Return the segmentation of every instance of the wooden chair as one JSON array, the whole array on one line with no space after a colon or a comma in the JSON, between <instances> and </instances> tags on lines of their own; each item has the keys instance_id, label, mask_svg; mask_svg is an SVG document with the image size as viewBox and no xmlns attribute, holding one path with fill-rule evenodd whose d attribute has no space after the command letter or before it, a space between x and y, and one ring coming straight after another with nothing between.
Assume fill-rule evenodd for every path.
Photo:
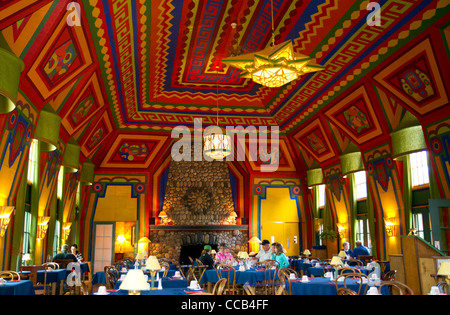
<instances>
[{"instance_id":1,"label":"wooden chair","mask_svg":"<svg viewBox=\"0 0 450 315\"><path fill-rule=\"evenodd\" d=\"M66 269L68 264L74 262L72 259L55 259L57 260L53 260L53 262L57 263L60 269Z\"/></svg>"},{"instance_id":2,"label":"wooden chair","mask_svg":"<svg viewBox=\"0 0 450 315\"><path fill-rule=\"evenodd\" d=\"M20 269L22 274L25 271L29 271L28 279L32 281L36 296L37 295L46 295L49 288L46 281L47 279L47 267L45 266L21 266ZM43 282L38 282L37 277L38 279L38 271L43 271L44 277L44 278Z\"/></svg>"},{"instance_id":3,"label":"wooden chair","mask_svg":"<svg viewBox=\"0 0 450 315\"><path fill-rule=\"evenodd\" d=\"M114 266L105 266L104 269L105 277L106 281L106 285L107 289L114 289L115 286L119 278L119 273L118 269Z\"/></svg>"},{"instance_id":4,"label":"wooden chair","mask_svg":"<svg viewBox=\"0 0 450 315\"><path fill-rule=\"evenodd\" d=\"M447 294L447 295L449 294L449 290L447 281L440 281L437 285L440 291L440 293Z\"/></svg>"},{"instance_id":5,"label":"wooden chair","mask_svg":"<svg viewBox=\"0 0 450 315\"><path fill-rule=\"evenodd\" d=\"M362 274L362 271L361 273L360 269L353 267L343 267L338 269L339 270L339 274L350 274L348 273L357 274Z\"/></svg>"},{"instance_id":6,"label":"wooden chair","mask_svg":"<svg viewBox=\"0 0 450 315\"><path fill-rule=\"evenodd\" d=\"M350 266L363 266L363 264L360 260L354 259L350 260L346 263Z\"/></svg>"},{"instance_id":7,"label":"wooden chair","mask_svg":"<svg viewBox=\"0 0 450 315\"><path fill-rule=\"evenodd\" d=\"M0 278L2 278L8 281L21 280L20 274L18 272L10 270L5 270L7 271L0 271Z\"/></svg>"},{"instance_id":8,"label":"wooden chair","mask_svg":"<svg viewBox=\"0 0 450 315\"><path fill-rule=\"evenodd\" d=\"M243 288L246 294L249 295L256 295L256 291L254 287L252 286L251 286L248 282L244 284Z\"/></svg>"},{"instance_id":9,"label":"wooden chair","mask_svg":"<svg viewBox=\"0 0 450 315\"><path fill-rule=\"evenodd\" d=\"M362 265L367 265L367 263L371 262L373 260L373 256L365 255L359 255L358 257L358 261L359 260L364 264Z\"/></svg>"},{"instance_id":10,"label":"wooden chair","mask_svg":"<svg viewBox=\"0 0 450 315\"><path fill-rule=\"evenodd\" d=\"M354 291L348 288L338 288L337 291L337 295L356 295L358 294Z\"/></svg>"},{"instance_id":11,"label":"wooden chair","mask_svg":"<svg viewBox=\"0 0 450 315\"><path fill-rule=\"evenodd\" d=\"M284 288L284 293L288 295L292 295L292 287L290 277L291 274L294 274L296 279L297 278L299 277L297 272L291 268L287 267L289 268L282 268L278 270L278 276L280 280L280 283L284 284L287 282L288 284L286 289L286 285Z\"/></svg>"},{"instance_id":12,"label":"wooden chair","mask_svg":"<svg viewBox=\"0 0 450 315\"><path fill-rule=\"evenodd\" d=\"M55 262L45 262L47 263L43 263L42 265L50 268L54 270L59 269L60 269L59 264Z\"/></svg>"},{"instance_id":13,"label":"wooden chair","mask_svg":"<svg viewBox=\"0 0 450 315\"><path fill-rule=\"evenodd\" d=\"M379 288L378 286L378 291L381 296L382 292L382 288L385 286L388 286L390 295L414 295L413 291L410 287L405 284L398 281L392 280L388 281L383 281L381 282Z\"/></svg>"},{"instance_id":14,"label":"wooden chair","mask_svg":"<svg viewBox=\"0 0 450 315\"><path fill-rule=\"evenodd\" d=\"M224 289L224 293L234 295L236 292L236 282L235 284L236 276L236 271L234 267L230 265L224 264L218 264L215 269L218 277L219 279L226 278L227 281ZM224 272L226 275L226 277L224 277Z\"/></svg>"},{"instance_id":15,"label":"wooden chair","mask_svg":"<svg viewBox=\"0 0 450 315\"><path fill-rule=\"evenodd\" d=\"M274 290L275 295L283 295L287 294L284 292L286 292L285 288L285 284L283 284L285 283L278 285L275 290L275 292Z\"/></svg>"},{"instance_id":16,"label":"wooden chair","mask_svg":"<svg viewBox=\"0 0 450 315\"><path fill-rule=\"evenodd\" d=\"M333 266L328 262L323 262L321 266L322 266L323 272L325 275L326 273L327 272L331 270L329 269L333 269Z\"/></svg>"},{"instance_id":17,"label":"wooden chair","mask_svg":"<svg viewBox=\"0 0 450 315\"><path fill-rule=\"evenodd\" d=\"M170 264L168 262L163 261L159 262L159 263L162 269L164 267L163 277L167 277L168 272L170 268Z\"/></svg>"},{"instance_id":18,"label":"wooden chair","mask_svg":"<svg viewBox=\"0 0 450 315\"><path fill-rule=\"evenodd\" d=\"M347 280L351 278L352 279L357 278L359 281L359 285L357 293L356 291L355 291L357 295L360 295L361 293L365 295L368 289L368 276L360 273L361 274L350 273L352 274L340 274L340 275L336 277L335 282L336 290L340 289L339 284L343 284L343 288L348 289L347 284ZM340 277L344 277L343 281L339 281Z\"/></svg>"},{"instance_id":19,"label":"wooden chair","mask_svg":"<svg viewBox=\"0 0 450 315\"><path fill-rule=\"evenodd\" d=\"M215 284L212 293L214 295L222 295L224 290L227 283L227 279L225 278L220 279Z\"/></svg>"},{"instance_id":20,"label":"wooden chair","mask_svg":"<svg viewBox=\"0 0 450 315\"><path fill-rule=\"evenodd\" d=\"M195 272L197 278L200 283L203 276L203 275L207 268L197 257L195 260L195 261L197 264L196 268L195 266Z\"/></svg>"},{"instance_id":21,"label":"wooden chair","mask_svg":"<svg viewBox=\"0 0 450 315\"><path fill-rule=\"evenodd\" d=\"M390 271L386 273L382 279L384 280L382 281L390 281L395 280L395 275L396 277L397 270L390 270Z\"/></svg>"}]
</instances>

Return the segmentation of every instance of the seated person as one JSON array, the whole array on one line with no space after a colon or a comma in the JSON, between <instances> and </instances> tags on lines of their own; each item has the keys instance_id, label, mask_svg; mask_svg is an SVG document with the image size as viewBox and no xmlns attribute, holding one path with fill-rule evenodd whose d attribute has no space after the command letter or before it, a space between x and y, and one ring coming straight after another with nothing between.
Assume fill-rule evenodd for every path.
<instances>
[{"instance_id":1,"label":"seated person","mask_svg":"<svg viewBox=\"0 0 450 315\"><path fill-rule=\"evenodd\" d=\"M359 255L360 256L365 255L370 256L370 253L367 247L363 246L361 241L356 241L355 244L356 246L352 252L350 256L350 259L354 259L357 260Z\"/></svg>"},{"instance_id":2,"label":"seated person","mask_svg":"<svg viewBox=\"0 0 450 315\"><path fill-rule=\"evenodd\" d=\"M214 261L212 257L211 258L211 253L212 249L210 245L205 245L201 255L199 259L206 267L207 265L207 269L213 269L214 267Z\"/></svg>"},{"instance_id":3,"label":"seated person","mask_svg":"<svg viewBox=\"0 0 450 315\"><path fill-rule=\"evenodd\" d=\"M346 256L346 257L350 257L352 253L352 249L351 251L349 242L344 242L343 245L343 251L345 252Z\"/></svg>"},{"instance_id":4,"label":"seated person","mask_svg":"<svg viewBox=\"0 0 450 315\"><path fill-rule=\"evenodd\" d=\"M281 243L276 242L272 244L273 249L272 260L274 260L278 262L279 266L280 269L289 267L289 262L284 252L284 249Z\"/></svg>"},{"instance_id":5,"label":"seated person","mask_svg":"<svg viewBox=\"0 0 450 315\"><path fill-rule=\"evenodd\" d=\"M63 244L61 248L61 250L62 252L57 254L53 257L53 261L58 260L70 259L74 262L78 262L77 258L73 254L69 252L69 247L67 244Z\"/></svg>"},{"instance_id":6,"label":"seated person","mask_svg":"<svg viewBox=\"0 0 450 315\"><path fill-rule=\"evenodd\" d=\"M263 240L262 243L262 248L255 257L260 261L270 260L272 259L272 255L273 253L270 247L270 242L267 240Z\"/></svg>"}]
</instances>

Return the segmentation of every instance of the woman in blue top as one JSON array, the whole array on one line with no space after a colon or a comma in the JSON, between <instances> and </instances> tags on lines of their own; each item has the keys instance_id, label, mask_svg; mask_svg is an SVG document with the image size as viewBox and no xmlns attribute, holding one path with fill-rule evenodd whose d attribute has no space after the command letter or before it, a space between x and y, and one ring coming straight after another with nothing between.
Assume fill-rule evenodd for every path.
<instances>
[{"instance_id":1,"label":"woman in blue top","mask_svg":"<svg viewBox=\"0 0 450 315\"><path fill-rule=\"evenodd\" d=\"M278 262L279 264L279 268L286 268L289 266L289 262L284 252L283 247L280 243L275 242L275 243L272 244L272 249L273 253L272 256L272 260L274 260Z\"/></svg>"}]
</instances>

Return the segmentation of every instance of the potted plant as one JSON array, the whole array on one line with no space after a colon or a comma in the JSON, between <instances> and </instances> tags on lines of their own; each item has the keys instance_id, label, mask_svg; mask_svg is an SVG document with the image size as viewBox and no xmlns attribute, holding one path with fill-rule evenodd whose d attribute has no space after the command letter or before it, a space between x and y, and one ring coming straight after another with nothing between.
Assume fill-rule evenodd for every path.
<instances>
[{"instance_id":1,"label":"potted plant","mask_svg":"<svg viewBox=\"0 0 450 315\"><path fill-rule=\"evenodd\" d=\"M338 253L337 238L339 237L339 233L331 229L324 229L320 234L319 236L322 240L323 245L326 246L327 253L327 257L329 258Z\"/></svg>"}]
</instances>

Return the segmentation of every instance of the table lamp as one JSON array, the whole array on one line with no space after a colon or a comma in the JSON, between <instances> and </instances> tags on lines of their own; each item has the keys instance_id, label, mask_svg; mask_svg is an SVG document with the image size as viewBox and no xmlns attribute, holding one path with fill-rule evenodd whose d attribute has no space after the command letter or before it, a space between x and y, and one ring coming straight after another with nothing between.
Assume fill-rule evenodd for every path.
<instances>
[{"instance_id":1,"label":"table lamp","mask_svg":"<svg viewBox=\"0 0 450 315\"><path fill-rule=\"evenodd\" d=\"M336 256L333 256L332 261L331 259L330 265L337 266L343 265L343 263L341 259L338 255L334 255Z\"/></svg>"},{"instance_id":2,"label":"table lamp","mask_svg":"<svg viewBox=\"0 0 450 315\"><path fill-rule=\"evenodd\" d=\"M31 254L28 253L24 254L24 255L22 259L25 263L25 266L28 266L30 260L31 261L32 259Z\"/></svg>"},{"instance_id":3,"label":"table lamp","mask_svg":"<svg viewBox=\"0 0 450 315\"><path fill-rule=\"evenodd\" d=\"M446 279L447 284L449 284L450 276L450 262L442 262L438 271L438 275L442 276L446 276L445 281Z\"/></svg>"},{"instance_id":4,"label":"table lamp","mask_svg":"<svg viewBox=\"0 0 450 315\"><path fill-rule=\"evenodd\" d=\"M341 250L343 251L340 251L338 255L341 259L342 260L344 260L346 256L346 255L345 251Z\"/></svg>"},{"instance_id":5,"label":"table lamp","mask_svg":"<svg viewBox=\"0 0 450 315\"><path fill-rule=\"evenodd\" d=\"M140 261L145 259L145 256L143 252L139 252L139 254L138 252L135 258L136 260L135 266L137 270L137 266L139 266L140 262Z\"/></svg>"},{"instance_id":6,"label":"table lamp","mask_svg":"<svg viewBox=\"0 0 450 315\"><path fill-rule=\"evenodd\" d=\"M136 269L131 269L133 270L129 270L123 281L120 286L119 289L124 290L128 290L128 294L131 295L140 295L140 291L144 290L148 290L148 284L146 280L145 276L142 270Z\"/></svg>"},{"instance_id":7,"label":"table lamp","mask_svg":"<svg viewBox=\"0 0 450 315\"><path fill-rule=\"evenodd\" d=\"M147 261L146 265L146 269L150 270L151 278L151 290L155 290L157 289L155 286L155 276L157 272L161 269L161 267L156 257L157 256L150 256Z\"/></svg>"},{"instance_id":8,"label":"table lamp","mask_svg":"<svg viewBox=\"0 0 450 315\"><path fill-rule=\"evenodd\" d=\"M309 262L309 261L308 257L311 255L311 251L310 253L309 249L305 249L303 253L304 256L305 254L306 258L305 262Z\"/></svg>"}]
</instances>

